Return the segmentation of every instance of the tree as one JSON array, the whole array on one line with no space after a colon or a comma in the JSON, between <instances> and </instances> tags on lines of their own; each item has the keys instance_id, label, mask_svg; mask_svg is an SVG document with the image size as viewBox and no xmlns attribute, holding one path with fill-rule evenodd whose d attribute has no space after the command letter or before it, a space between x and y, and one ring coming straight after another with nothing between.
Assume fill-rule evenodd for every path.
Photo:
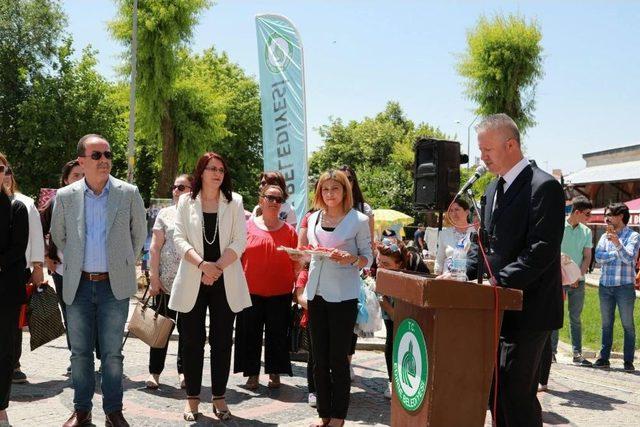
<instances>
[{"instance_id":1,"label":"tree","mask_svg":"<svg viewBox=\"0 0 640 427\"><path fill-rule=\"evenodd\" d=\"M517 123L522 133L535 124L534 115L536 82L543 75L542 64L542 48L541 44L542 34L536 21L527 22L524 18L511 15L507 17L498 15L491 19L481 17L476 27L467 34L468 49L460 58L457 67L459 74L466 79L466 95L477 104L476 113L484 116L496 113L506 113Z\"/></svg>"},{"instance_id":2,"label":"tree","mask_svg":"<svg viewBox=\"0 0 640 427\"><path fill-rule=\"evenodd\" d=\"M418 136L428 136L436 138L448 139L448 136L435 127L425 123L416 124L407 118L397 102L389 102L384 111L372 118L365 118L361 121L352 121L345 125L341 119L332 119L330 124L321 126L319 130L324 142L323 147L312 154L310 162L310 175L316 176L328 169L338 167L344 164L351 166L356 170L361 188L367 201L375 208L391 208L410 214L415 214L412 204L414 151L413 145Z\"/></svg>"},{"instance_id":3,"label":"tree","mask_svg":"<svg viewBox=\"0 0 640 427\"><path fill-rule=\"evenodd\" d=\"M151 141L157 141L161 148L162 163L157 190L158 195L167 194L177 172L179 162L180 132L176 126L176 113L181 112L181 107L193 107L199 96L197 88L178 80L179 73L183 70L181 60L185 58L185 48L191 37L193 29L201 12L212 4L209 0L147 0L139 3L138 13L137 88L137 101L140 123ZM116 0L118 10L116 19L109 24L113 36L127 47L130 47L132 30L132 2L127 0ZM217 116L217 112L199 110L201 114ZM122 71L128 75L128 67L124 66ZM197 122L203 117L195 117L193 121Z\"/></svg>"},{"instance_id":4,"label":"tree","mask_svg":"<svg viewBox=\"0 0 640 427\"><path fill-rule=\"evenodd\" d=\"M68 161L76 157L76 148L79 138L88 133L99 133L110 141L114 155L114 175L119 176L126 172L126 122L124 118L127 109L117 103L115 88L96 72L95 52L86 47L79 59L73 60L72 40L68 39L59 47L56 62L59 66L56 71L46 75L36 75L29 84L29 96L18 105L18 119L16 123L17 132L22 142L18 145L4 147L16 171L16 176L23 192L36 196L38 188L57 187L62 166Z\"/></svg>"}]
</instances>

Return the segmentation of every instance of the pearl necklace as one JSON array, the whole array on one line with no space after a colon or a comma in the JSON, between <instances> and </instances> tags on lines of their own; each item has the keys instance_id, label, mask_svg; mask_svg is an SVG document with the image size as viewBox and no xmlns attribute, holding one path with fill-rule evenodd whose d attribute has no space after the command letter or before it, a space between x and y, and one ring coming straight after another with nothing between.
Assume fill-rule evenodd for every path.
<instances>
[{"instance_id":1,"label":"pearl necklace","mask_svg":"<svg viewBox=\"0 0 640 427\"><path fill-rule=\"evenodd\" d=\"M216 220L213 239L210 242L207 238L204 220L204 217L202 226L204 239L207 244L209 245L213 245L213 244L216 240L218 232L219 224L219 214L216 215Z\"/></svg>"}]
</instances>

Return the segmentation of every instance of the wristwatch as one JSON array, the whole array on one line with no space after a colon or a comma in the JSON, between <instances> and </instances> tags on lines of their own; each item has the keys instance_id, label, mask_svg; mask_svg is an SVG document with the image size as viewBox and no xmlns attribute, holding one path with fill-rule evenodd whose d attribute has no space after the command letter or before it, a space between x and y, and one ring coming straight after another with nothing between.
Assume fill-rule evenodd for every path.
<instances>
[{"instance_id":1,"label":"wristwatch","mask_svg":"<svg viewBox=\"0 0 640 427\"><path fill-rule=\"evenodd\" d=\"M353 266L357 266L359 262L360 259L359 256L356 256L356 258L353 262L349 263Z\"/></svg>"}]
</instances>

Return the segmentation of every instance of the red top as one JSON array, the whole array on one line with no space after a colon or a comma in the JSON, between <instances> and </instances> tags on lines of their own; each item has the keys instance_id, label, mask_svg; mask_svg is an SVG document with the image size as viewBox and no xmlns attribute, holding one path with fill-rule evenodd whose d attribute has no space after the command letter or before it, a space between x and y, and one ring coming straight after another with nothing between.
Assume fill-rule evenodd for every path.
<instances>
[{"instance_id":1,"label":"red top","mask_svg":"<svg viewBox=\"0 0 640 427\"><path fill-rule=\"evenodd\" d=\"M282 246L296 248L298 238L295 229L290 225L286 223L279 229L275 231L266 231L259 228L252 219L248 219L247 224L247 245L242 257L242 265L248 284L250 294L267 297L291 293L296 279L294 272L294 263L285 251L277 251L277 247Z\"/></svg>"},{"instance_id":2,"label":"red top","mask_svg":"<svg viewBox=\"0 0 640 427\"><path fill-rule=\"evenodd\" d=\"M305 214L300 224L300 227L303 228L308 228L308 220L310 216L315 212L311 211Z\"/></svg>"}]
</instances>

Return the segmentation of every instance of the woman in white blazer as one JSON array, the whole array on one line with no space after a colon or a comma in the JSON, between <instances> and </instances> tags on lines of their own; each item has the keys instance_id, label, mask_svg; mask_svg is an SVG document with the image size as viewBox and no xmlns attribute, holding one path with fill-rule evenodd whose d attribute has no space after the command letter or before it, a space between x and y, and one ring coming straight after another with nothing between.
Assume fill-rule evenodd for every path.
<instances>
[{"instance_id":1,"label":"woman in white blazer","mask_svg":"<svg viewBox=\"0 0 640 427\"><path fill-rule=\"evenodd\" d=\"M226 420L232 417L224 399L230 368L233 328L236 313L252 305L240 259L246 244L246 226L241 195L232 192L230 173L222 156L209 151L197 161L191 195L182 195L178 203L174 235L174 243L181 260L172 288L168 307L181 313L178 317L179 332L183 339L183 359L187 398L184 414L185 421L193 421L197 418L206 338L205 321L207 308L210 316L209 335L213 402L213 412L218 418Z\"/></svg>"}]
</instances>

